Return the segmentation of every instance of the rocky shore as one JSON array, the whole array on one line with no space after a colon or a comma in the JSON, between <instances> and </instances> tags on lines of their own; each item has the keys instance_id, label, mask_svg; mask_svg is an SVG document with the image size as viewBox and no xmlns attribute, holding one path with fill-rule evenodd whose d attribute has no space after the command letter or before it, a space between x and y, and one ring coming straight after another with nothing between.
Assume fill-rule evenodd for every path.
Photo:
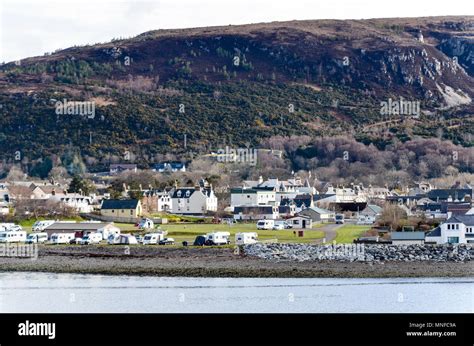
<instances>
[{"instance_id":1,"label":"rocky shore","mask_svg":"<svg viewBox=\"0 0 474 346\"><path fill-rule=\"evenodd\" d=\"M346 260L326 257L319 259L311 252L307 255L301 252L307 245L296 244L288 247L284 244L262 244L243 247L240 251L229 247L175 247L153 246L63 246L40 245L38 258L0 257L0 271L21 271L92 274L209 277L332 277L348 278L431 277L474 277L474 261L466 260L461 261L461 256L450 257L448 249L445 261L429 260L388 260L375 259L382 256L376 253L383 250L376 248L367 252L374 255L374 261ZM442 249L439 258L445 255Z\"/></svg>"},{"instance_id":2,"label":"rocky shore","mask_svg":"<svg viewBox=\"0 0 474 346\"><path fill-rule=\"evenodd\" d=\"M368 262L372 263L377 262L395 261L412 262L426 261L439 262L463 262L470 261L474 256L474 250L471 245L462 244L458 245L407 245L351 244L318 245L298 244L258 243L244 246L243 250L246 255L268 260L285 261L322 261L326 260L330 261L351 262Z\"/></svg>"}]
</instances>

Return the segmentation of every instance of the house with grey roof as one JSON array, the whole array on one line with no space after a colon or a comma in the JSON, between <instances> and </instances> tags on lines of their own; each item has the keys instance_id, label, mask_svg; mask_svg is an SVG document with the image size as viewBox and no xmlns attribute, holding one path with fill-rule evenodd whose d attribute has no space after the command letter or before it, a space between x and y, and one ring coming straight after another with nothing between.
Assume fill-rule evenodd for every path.
<instances>
[{"instance_id":1,"label":"house with grey roof","mask_svg":"<svg viewBox=\"0 0 474 346\"><path fill-rule=\"evenodd\" d=\"M312 222L327 222L334 221L335 217L335 212L325 209L317 207L310 207L303 210L296 215L299 216L307 216L311 218Z\"/></svg>"},{"instance_id":2,"label":"house with grey roof","mask_svg":"<svg viewBox=\"0 0 474 346\"><path fill-rule=\"evenodd\" d=\"M218 200L213 190L211 185L204 181L194 187L182 187L176 188L170 192L171 196L171 205L173 214L203 215L209 212L217 212Z\"/></svg>"},{"instance_id":3,"label":"house with grey roof","mask_svg":"<svg viewBox=\"0 0 474 346\"><path fill-rule=\"evenodd\" d=\"M392 244L397 245L402 245L423 244L425 241L425 233L422 231L407 231L405 232L392 232L391 235L391 240Z\"/></svg>"},{"instance_id":4,"label":"house with grey roof","mask_svg":"<svg viewBox=\"0 0 474 346\"><path fill-rule=\"evenodd\" d=\"M474 215L454 215L434 229L427 233L425 240L427 242L439 244L444 244L448 243L453 244L461 244L474 243Z\"/></svg>"},{"instance_id":5,"label":"house with grey roof","mask_svg":"<svg viewBox=\"0 0 474 346\"><path fill-rule=\"evenodd\" d=\"M374 224L376 220L382 213L382 208L376 205L372 204L367 204L366 208L365 208L360 212L358 213L357 218L357 224L361 224L368 225Z\"/></svg>"}]
</instances>

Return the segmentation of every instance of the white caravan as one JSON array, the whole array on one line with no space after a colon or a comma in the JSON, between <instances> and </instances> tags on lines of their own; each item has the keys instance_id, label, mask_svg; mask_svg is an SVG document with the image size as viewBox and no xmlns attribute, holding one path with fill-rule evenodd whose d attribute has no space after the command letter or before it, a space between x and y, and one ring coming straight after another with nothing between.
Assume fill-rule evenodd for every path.
<instances>
[{"instance_id":1,"label":"white caravan","mask_svg":"<svg viewBox=\"0 0 474 346\"><path fill-rule=\"evenodd\" d=\"M75 233L55 233L51 235L51 240L49 241L53 244L69 244L71 240L75 239Z\"/></svg>"},{"instance_id":2,"label":"white caravan","mask_svg":"<svg viewBox=\"0 0 474 346\"><path fill-rule=\"evenodd\" d=\"M8 231L0 232L0 243L23 242L26 242L27 236L26 231L20 231L14 230L16 231Z\"/></svg>"},{"instance_id":3,"label":"white caravan","mask_svg":"<svg viewBox=\"0 0 474 346\"><path fill-rule=\"evenodd\" d=\"M229 244L230 242L230 233L228 232L214 232L206 234L206 238L209 245L222 245Z\"/></svg>"},{"instance_id":4,"label":"white caravan","mask_svg":"<svg viewBox=\"0 0 474 346\"><path fill-rule=\"evenodd\" d=\"M85 236L81 239L80 244L84 245L93 244L97 244L101 242L102 240L102 233L98 233L90 233Z\"/></svg>"},{"instance_id":5,"label":"white caravan","mask_svg":"<svg viewBox=\"0 0 474 346\"><path fill-rule=\"evenodd\" d=\"M272 230L275 224L274 220L268 220L262 219L264 220L259 220L257 223L257 229L262 230Z\"/></svg>"},{"instance_id":6,"label":"white caravan","mask_svg":"<svg viewBox=\"0 0 474 346\"><path fill-rule=\"evenodd\" d=\"M32 227L33 232L40 232L45 230L45 228L53 224L54 224L55 221L53 220L41 220L35 222Z\"/></svg>"},{"instance_id":7,"label":"white caravan","mask_svg":"<svg viewBox=\"0 0 474 346\"><path fill-rule=\"evenodd\" d=\"M165 238L165 234L163 232L160 232L156 233L149 233L145 235L142 242L144 245L157 244L162 240Z\"/></svg>"},{"instance_id":8,"label":"white caravan","mask_svg":"<svg viewBox=\"0 0 474 346\"><path fill-rule=\"evenodd\" d=\"M38 233L33 233L29 234L26 240L26 243L31 243L29 244L36 243L45 243L48 239L48 234L44 232L36 232Z\"/></svg>"},{"instance_id":9,"label":"white caravan","mask_svg":"<svg viewBox=\"0 0 474 346\"><path fill-rule=\"evenodd\" d=\"M8 231L9 230L14 226L16 225L13 223L0 223L0 232Z\"/></svg>"},{"instance_id":10,"label":"white caravan","mask_svg":"<svg viewBox=\"0 0 474 346\"><path fill-rule=\"evenodd\" d=\"M242 233L236 233L235 238L235 243L236 245L240 245L253 244L258 242L258 234L255 232L246 232Z\"/></svg>"}]
</instances>

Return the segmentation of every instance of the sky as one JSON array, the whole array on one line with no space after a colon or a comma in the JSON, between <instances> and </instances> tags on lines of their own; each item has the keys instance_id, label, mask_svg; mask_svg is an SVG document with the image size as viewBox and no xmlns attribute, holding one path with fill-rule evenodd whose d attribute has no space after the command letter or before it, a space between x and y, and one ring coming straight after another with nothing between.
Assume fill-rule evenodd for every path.
<instances>
[{"instance_id":1,"label":"sky","mask_svg":"<svg viewBox=\"0 0 474 346\"><path fill-rule=\"evenodd\" d=\"M351 19L459 15L474 15L474 0L305 0L123 0L0 0L0 62L9 62L32 56L36 56L77 45L91 44L109 41L114 38L123 38L132 37L149 30L239 24L292 20L317 19Z\"/></svg>"}]
</instances>

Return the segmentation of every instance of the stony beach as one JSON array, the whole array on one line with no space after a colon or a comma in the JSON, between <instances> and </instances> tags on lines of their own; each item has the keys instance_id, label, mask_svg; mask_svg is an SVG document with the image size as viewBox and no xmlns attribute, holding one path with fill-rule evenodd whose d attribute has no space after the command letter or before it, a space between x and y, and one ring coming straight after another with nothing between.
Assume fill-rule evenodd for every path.
<instances>
[{"instance_id":1,"label":"stony beach","mask_svg":"<svg viewBox=\"0 0 474 346\"><path fill-rule=\"evenodd\" d=\"M127 275L176 276L201 277L333 277L356 278L371 277L375 278L390 277L474 277L474 265L464 250L458 251L461 255L448 255L453 250L440 248L440 257L446 255L446 261L435 258L423 260L415 256L425 256L421 254L410 254L411 248L407 253L407 259L388 260L375 257L385 256L382 250L364 250L369 255L379 251L373 258L367 256L368 260L319 257L322 247L297 244L259 244L237 249L229 247L205 247L123 246L62 246L40 245L38 259L11 257L0 257L0 271L34 271L64 273Z\"/></svg>"}]
</instances>

